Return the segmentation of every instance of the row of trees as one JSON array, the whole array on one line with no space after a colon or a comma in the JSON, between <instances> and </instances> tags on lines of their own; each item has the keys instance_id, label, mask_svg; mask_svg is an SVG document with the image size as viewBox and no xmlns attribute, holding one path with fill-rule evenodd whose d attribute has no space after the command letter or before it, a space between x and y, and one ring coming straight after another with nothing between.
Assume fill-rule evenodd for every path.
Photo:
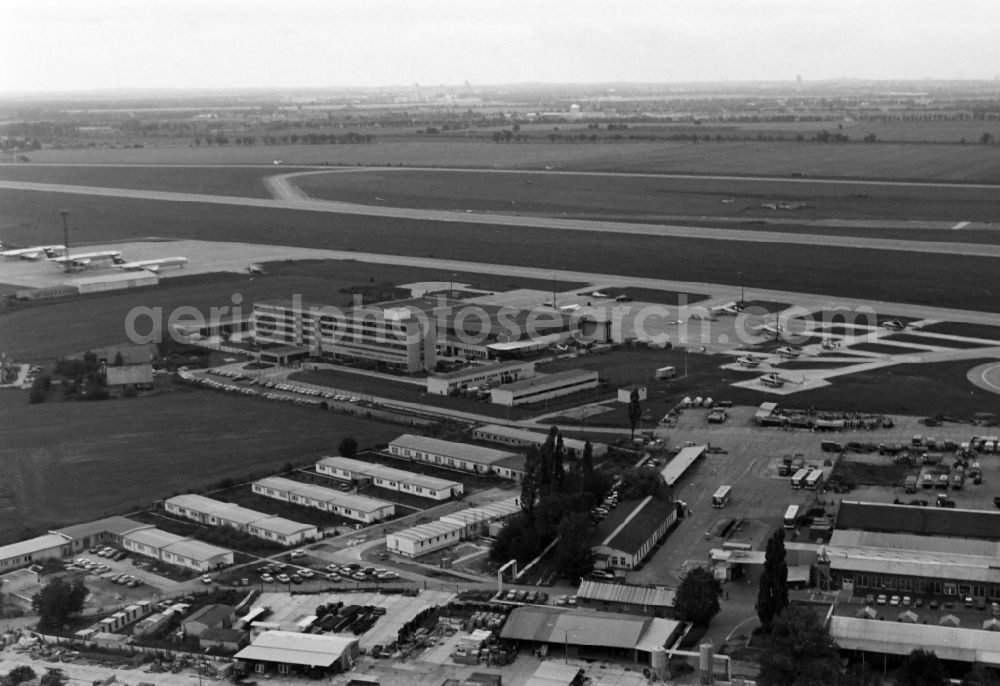
<instances>
[{"instance_id":1,"label":"row of trees","mask_svg":"<svg viewBox=\"0 0 1000 686\"><path fill-rule=\"evenodd\" d=\"M566 449L557 427L552 427L544 445L528 449L525 475L520 496L521 513L510 519L491 547L490 556L495 565L516 558L522 565L536 558L552 541L557 541L552 553L553 565L562 576L579 577L592 568L591 537L594 525L588 511L604 497L610 486L610 478L594 470L591 444L586 443L582 454L578 460L575 451Z\"/></svg>"},{"instance_id":2,"label":"row of trees","mask_svg":"<svg viewBox=\"0 0 1000 686\"><path fill-rule=\"evenodd\" d=\"M260 137L249 135L234 136L231 138L223 134L209 135L193 138L195 148L203 144L208 146L213 145L224 146L232 143L238 146L255 146L259 142L265 145L292 144L323 145L338 144L373 144L377 138L372 134L361 134L350 132L342 135L315 133L300 134L292 134L276 136L265 135Z\"/></svg>"}]
</instances>

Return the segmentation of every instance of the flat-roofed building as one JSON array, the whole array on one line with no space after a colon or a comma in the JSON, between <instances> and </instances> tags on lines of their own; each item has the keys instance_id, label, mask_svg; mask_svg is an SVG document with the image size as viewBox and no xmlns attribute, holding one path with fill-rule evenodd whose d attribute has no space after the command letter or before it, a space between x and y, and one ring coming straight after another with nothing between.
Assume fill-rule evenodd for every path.
<instances>
[{"instance_id":1,"label":"flat-roofed building","mask_svg":"<svg viewBox=\"0 0 1000 686\"><path fill-rule=\"evenodd\" d=\"M578 369L536 376L493 388L490 392L492 403L508 406L538 403L550 399L573 394L599 387L599 377L597 371Z\"/></svg>"},{"instance_id":2,"label":"flat-roofed building","mask_svg":"<svg viewBox=\"0 0 1000 686\"><path fill-rule=\"evenodd\" d=\"M442 395L450 395L458 393L465 389L473 387L480 387L485 384L505 384L534 376L535 372L535 363L528 361L512 361L496 363L477 365L441 374L428 375L426 389L429 394Z\"/></svg>"},{"instance_id":3,"label":"flat-roofed building","mask_svg":"<svg viewBox=\"0 0 1000 686\"><path fill-rule=\"evenodd\" d=\"M677 504L672 501L666 501L647 496L640 501L620 503L595 529L593 550L598 568L617 569L633 569L650 554L653 548L666 534L677 518Z\"/></svg>"},{"instance_id":4,"label":"flat-roofed building","mask_svg":"<svg viewBox=\"0 0 1000 686\"><path fill-rule=\"evenodd\" d=\"M858 596L879 593L923 596L927 595L964 600L970 598L993 602L1000 601L1000 543L991 541L881 532L835 531L829 545L820 550L819 570L827 570L832 587L848 590Z\"/></svg>"},{"instance_id":5,"label":"flat-roofed building","mask_svg":"<svg viewBox=\"0 0 1000 686\"><path fill-rule=\"evenodd\" d=\"M219 501L195 494L184 494L165 500L164 507L168 513L187 518L211 526L226 526L260 538L284 545L297 545L319 537L317 526L297 522L273 515L263 513L231 503Z\"/></svg>"},{"instance_id":6,"label":"flat-roofed building","mask_svg":"<svg viewBox=\"0 0 1000 686\"><path fill-rule=\"evenodd\" d=\"M123 547L122 536L130 531L145 528L151 528L151 525L145 524L120 516L113 516L93 521L61 528L51 532L60 534L68 538L71 552L75 553L96 546L104 546Z\"/></svg>"},{"instance_id":7,"label":"flat-roofed building","mask_svg":"<svg viewBox=\"0 0 1000 686\"><path fill-rule=\"evenodd\" d=\"M377 487L439 501L460 497L464 492L464 486L457 482L419 474L350 458L336 456L323 458L316 463L317 473L352 482L368 482Z\"/></svg>"},{"instance_id":8,"label":"flat-roofed building","mask_svg":"<svg viewBox=\"0 0 1000 686\"><path fill-rule=\"evenodd\" d=\"M41 536L6 545L0 547L0 570L12 569L28 565L43 560L59 559L71 553L70 538L57 533L48 533Z\"/></svg>"},{"instance_id":9,"label":"flat-roofed building","mask_svg":"<svg viewBox=\"0 0 1000 686\"><path fill-rule=\"evenodd\" d=\"M389 502L365 496L350 494L316 485L304 483L281 477L267 477L253 483L252 488L254 493L299 505L310 507L356 521L370 523L381 521L392 517L395 513L395 506Z\"/></svg>"},{"instance_id":10,"label":"flat-roofed building","mask_svg":"<svg viewBox=\"0 0 1000 686\"><path fill-rule=\"evenodd\" d=\"M128 551L163 561L163 562L203 572L233 564L233 551L174 534L152 527L126 533L123 537L124 548Z\"/></svg>"},{"instance_id":11,"label":"flat-roofed building","mask_svg":"<svg viewBox=\"0 0 1000 686\"><path fill-rule=\"evenodd\" d=\"M371 306L345 310L326 304L305 302L298 299L275 299L255 302L251 328L254 338L259 342L308 348L315 355L350 361L365 360L411 373L434 369L436 362L436 332L434 319L418 308L403 306Z\"/></svg>"},{"instance_id":12,"label":"flat-roofed building","mask_svg":"<svg viewBox=\"0 0 1000 686\"><path fill-rule=\"evenodd\" d=\"M417 557L450 547L462 540L462 534L465 529L464 525L456 522L448 523L438 521L386 534L386 544L388 552L412 558Z\"/></svg>"},{"instance_id":13,"label":"flat-roofed building","mask_svg":"<svg viewBox=\"0 0 1000 686\"><path fill-rule=\"evenodd\" d=\"M495 464L514 455L513 453L468 444L451 442L439 439L408 434L404 434L391 442L388 447L388 453L393 457L430 464L442 467L481 474L491 473Z\"/></svg>"},{"instance_id":14,"label":"flat-roofed building","mask_svg":"<svg viewBox=\"0 0 1000 686\"><path fill-rule=\"evenodd\" d=\"M486 424L474 428L472 434L473 440L497 444L517 448L523 448L534 445L539 446L543 445L548 437L546 433L515 427L511 427L494 424ZM568 450L573 449L578 456L582 456L586 441L579 440L563 436L564 447ZM607 445L603 443L591 443L593 457L603 457L607 452Z\"/></svg>"},{"instance_id":15,"label":"flat-roofed building","mask_svg":"<svg viewBox=\"0 0 1000 686\"><path fill-rule=\"evenodd\" d=\"M441 550L469 538L481 535L484 528L491 523L503 521L520 511L518 498L510 498L458 511L442 517L434 522L387 534L386 543L389 552L409 557L417 557Z\"/></svg>"},{"instance_id":16,"label":"flat-roofed building","mask_svg":"<svg viewBox=\"0 0 1000 686\"><path fill-rule=\"evenodd\" d=\"M916 506L852 501L843 501L838 511L835 524L837 530L858 530L878 532L905 533L929 536L982 539L1000 542L1000 511L941 508L932 508Z\"/></svg>"},{"instance_id":17,"label":"flat-roofed building","mask_svg":"<svg viewBox=\"0 0 1000 686\"><path fill-rule=\"evenodd\" d=\"M309 676L338 674L348 670L358 658L360 651L358 638L328 634L324 635L272 630L267 630L258 635L250 645L236 654L235 659L246 664L250 671L260 674L275 672L281 675L304 674Z\"/></svg>"}]
</instances>

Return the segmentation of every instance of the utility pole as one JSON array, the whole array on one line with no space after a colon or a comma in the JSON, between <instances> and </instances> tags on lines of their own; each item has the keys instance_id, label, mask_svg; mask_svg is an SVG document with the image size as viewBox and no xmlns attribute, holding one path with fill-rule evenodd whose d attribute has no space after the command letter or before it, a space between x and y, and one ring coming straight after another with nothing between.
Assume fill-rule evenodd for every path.
<instances>
[{"instance_id":1,"label":"utility pole","mask_svg":"<svg viewBox=\"0 0 1000 686\"><path fill-rule=\"evenodd\" d=\"M739 271L738 273L740 284L740 300L739 304L741 310L745 305L745 299L744 278L743 271Z\"/></svg>"},{"instance_id":2,"label":"utility pole","mask_svg":"<svg viewBox=\"0 0 1000 686\"><path fill-rule=\"evenodd\" d=\"M69 253L68 224L67 218L69 213L69 209L61 209L60 213L62 217L64 233L64 240L65 254L64 256L66 260L65 266L65 270L67 273L71 271L71 262L69 258Z\"/></svg>"}]
</instances>

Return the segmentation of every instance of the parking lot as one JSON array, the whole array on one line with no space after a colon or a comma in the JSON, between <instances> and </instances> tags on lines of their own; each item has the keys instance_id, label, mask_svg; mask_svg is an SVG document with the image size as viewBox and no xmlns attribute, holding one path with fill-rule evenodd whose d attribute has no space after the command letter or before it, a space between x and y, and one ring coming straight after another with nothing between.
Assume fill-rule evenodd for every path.
<instances>
[{"instance_id":1,"label":"parking lot","mask_svg":"<svg viewBox=\"0 0 1000 686\"><path fill-rule=\"evenodd\" d=\"M821 506L832 514L841 500L888 502L926 498L933 507L935 490L906 494L902 486L856 486L850 493L819 492L791 489L788 477L777 474L783 454L802 454L807 467L823 468L827 476L840 459L892 466L893 457L875 453L830 453L821 451L822 440L909 444L914 434L959 443L975 435L1000 433L993 428L953 423L929 428L913 417L896 417L893 428L819 433L804 429L759 428L753 424L754 407L732 407L726 424L707 424L707 409L685 409L671 429L658 428L656 433L674 447L688 442L709 445L725 452L705 454L678 483L675 495L689 506L690 512L640 570L628 573L629 582L676 585L690 566L707 563L709 551L722 545L723 539L706 534L724 518L742 519L744 523L730 538L751 543L756 550L775 527L781 526L784 509L792 503L808 507ZM1000 454L980 455L984 483L975 486L970 479L961 491L949 490L948 494L960 508L995 510L993 499L1000 481ZM711 495L722 484L732 485L732 499L724 509L712 508Z\"/></svg>"}]
</instances>

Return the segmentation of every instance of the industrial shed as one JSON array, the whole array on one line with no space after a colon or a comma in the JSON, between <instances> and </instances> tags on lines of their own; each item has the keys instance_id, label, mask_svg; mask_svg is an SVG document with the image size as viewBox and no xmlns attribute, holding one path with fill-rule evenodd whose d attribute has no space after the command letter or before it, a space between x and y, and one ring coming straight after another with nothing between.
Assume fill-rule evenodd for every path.
<instances>
[{"instance_id":1,"label":"industrial shed","mask_svg":"<svg viewBox=\"0 0 1000 686\"><path fill-rule=\"evenodd\" d=\"M591 580L582 580L576 595L580 606L601 610L662 617L672 617L676 593L674 589L663 587L607 583Z\"/></svg>"},{"instance_id":2,"label":"industrial shed","mask_svg":"<svg viewBox=\"0 0 1000 686\"><path fill-rule=\"evenodd\" d=\"M568 657L595 658L608 657L627 658L639 664L650 665L652 652L671 644L679 636L680 622L661 618L643 617L582 609L566 611L562 609L536 606L524 606L513 609L501 632L501 639L536 646L548 646L549 650L562 652Z\"/></svg>"},{"instance_id":3,"label":"industrial shed","mask_svg":"<svg viewBox=\"0 0 1000 686\"><path fill-rule=\"evenodd\" d=\"M247 647L236 654L237 668L262 674L274 671L281 675L296 674L306 674L312 676L331 676L351 669L359 654L359 639L341 636L308 634L293 632L270 630L262 633Z\"/></svg>"}]
</instances>

